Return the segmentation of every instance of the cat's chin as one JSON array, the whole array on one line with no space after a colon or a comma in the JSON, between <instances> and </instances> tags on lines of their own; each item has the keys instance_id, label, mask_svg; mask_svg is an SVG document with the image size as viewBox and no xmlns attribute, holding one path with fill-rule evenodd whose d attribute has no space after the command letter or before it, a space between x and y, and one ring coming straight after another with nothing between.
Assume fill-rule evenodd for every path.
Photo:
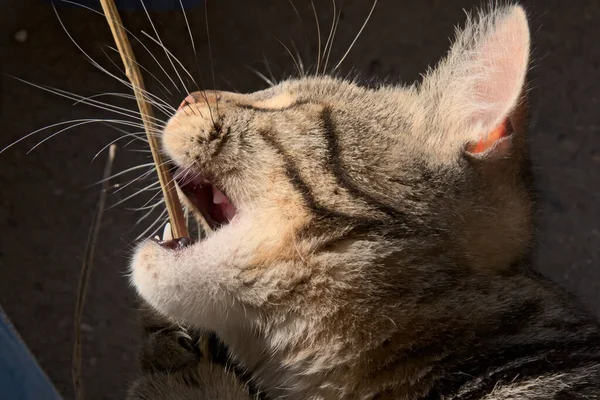
<instances>
[{"instance_id":1,"label":"cat's chin","mask_svg":"<svg viewBox=\"0 0 600 400\"><path fill-rule=\"evenodd\" d=\"M179 190L188 206L204 224L208 230L215 230L229 223L237 217L237 210L225 193L207 179L189 169L179 167L175 169L174 178Z\"/></svg>"}]
</instances>

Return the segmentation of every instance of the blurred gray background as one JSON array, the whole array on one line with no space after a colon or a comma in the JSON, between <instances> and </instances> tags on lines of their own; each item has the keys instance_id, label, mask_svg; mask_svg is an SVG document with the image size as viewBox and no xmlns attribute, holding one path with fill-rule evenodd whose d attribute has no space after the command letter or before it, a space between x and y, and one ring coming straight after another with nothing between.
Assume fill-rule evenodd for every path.
<instances>
[{"instance_id":1,"label":"blurred gray background","mask_svg":"<svg viewBox=\"0 0 600 400\"><path fill-rule=\"evenodd\" d=\"M101 124L88 124L60 134L27 155L27 150L59 128L42 132L0 154L0 302L63 396L72 398L70 371L73 337L73 317L77 282L87 235L100 189L90 185L100 179L107 154L94 155L120 133ZM600 206L600 45L600 2L596 0L540 0L524 2L531 17L534 48L533 71L533 154L543 199L536 267L576 295L589 310L600 317ZM47 93L9 77L15 76L36 84L58 88L86 96L113 92L130 93L120 83L93 67L64 31L49 2L38 0L4 0L0 5L0 148L41 127L73 119L122 117ZM105 214L88 296L83 328L85 386L88 399L122 399L126 386L135 375L138 331L135 316L135 297L125 276L128 257L135 238L153 217L134 227L140 215L127 209L144 204L153 194L145 191L136 200L114 207ZM299 15L288 1L210 0L208 12L216 85L219 89L248 91L266 87L249 66L269 75L263 61L265 57L275 78L293 75L294 65L278 38L292 50L294 42L306 64L314 63L317 50L316 26L309 0L293 0ZM361 71L363 76L411 83L446 52L455 25L464 22L464 10L480 5L482 1L406 0L380 0L366 29L343 64L342 71ZM187 10L198 53L195 57L181 11L151 12L163 42L207 89L214 87L208 53L204 7ZM103 18L91 11L57 4L57 12L72 36L91 57L117 75L120 60L108 46L114 45ZM331 59L340 59L369 12L371 1L345 0ZM162 95L160 85L146 73L148 88L175 106L185 95L176 91L163 72L143 48L134 41L134 50L140 62L173 92ZM152 31L142 10L122 13L125 25L148 46L175 81L175 75L162 50L140 33ZM116 172L148 161L147 154L126 150L143 148L122 139L115 167ZM333 13L332 2L315 0L322 36L328 35ZM111 205L146 186L140 182L110 196ZM96 99L132 109L134 102L105 96ZM146 170L119 177L114 181L123 184Z\"/></svg>"}]
</instances>

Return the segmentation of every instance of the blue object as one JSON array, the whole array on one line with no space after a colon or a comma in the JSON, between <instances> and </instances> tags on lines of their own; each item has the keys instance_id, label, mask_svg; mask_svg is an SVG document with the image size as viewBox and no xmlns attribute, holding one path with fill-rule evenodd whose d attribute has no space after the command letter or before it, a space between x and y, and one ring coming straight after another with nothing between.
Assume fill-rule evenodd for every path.
<instances>
[{"instance_id":1,"label":"blue object","mask_svg":"<svg viewBox=\"0 0 600 400\"><path fill-rule=\"evenodd\" d=\"M4 400L60 400L62 399L18 334L0 306L0 398Z\"/></svg>"},{"instance_id":2,"label":"blue object","mask_svg":"<svg viewBox=\"0 0 600 400\"><path fill-rule=\"evenodd\" d=\"M143 2L146 8L150 11L180 10L182 4L185 9L196 7L202 4L204 0L180 0L169 0L114 0L116 7L120 10L128 11L135 10L142 10L141 1ZM69 3L59 0L44 0L53 3L58 7L68 6L77 7L74 3L100 10L101 8L99 0L68 0L73 3Z\"/></svg>"}]
</instances>

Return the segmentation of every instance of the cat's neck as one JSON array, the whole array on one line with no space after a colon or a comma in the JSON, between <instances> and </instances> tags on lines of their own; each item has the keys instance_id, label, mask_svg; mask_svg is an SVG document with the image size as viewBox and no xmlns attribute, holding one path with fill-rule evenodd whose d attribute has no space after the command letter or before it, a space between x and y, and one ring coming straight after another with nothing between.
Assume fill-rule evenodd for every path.
<instances>
[{"instance_id":1,"label":"cat's neck","mask_svg":"<svg viewBox=\"0 0 600 400\"><path fill-rule=\"evenodd\" d=\"M432 296L414 297L411 305L398 303L372 310L359 318L364 319L358 323L345 316L340 319L330 318L312 326L313 335L301 351L297 344L285 346L285 338L298 341L298 337L271 326L267 338L256 332L230 333L222 336L244 367L252 371L259 386L278 389L272 395L293 396L300 393L304 396L310 391L334 398L340 394L327 384L340 379L354 381L350 386L359 394L390 390L391 398L419 399L430 393L452 393L493 370L501 371L504 366L510 364L507 374L541 373L542 365L530 370L524 361L533 357L554 355L557 347L565 346L569 349L588 346L590 340L599 340L600 334L596 325L585 315L568 306L569 300L549 282L521 273L491 275L470 275L460 284ZM293 377L297 388L285 388L284 382ZM341 330L348 333L342 341L337 341L335 333ZM260 362L263 354L270 354L268 365ZM362 326L364 330L357 331L351 326Z\"/></svg>"}]
</instances>

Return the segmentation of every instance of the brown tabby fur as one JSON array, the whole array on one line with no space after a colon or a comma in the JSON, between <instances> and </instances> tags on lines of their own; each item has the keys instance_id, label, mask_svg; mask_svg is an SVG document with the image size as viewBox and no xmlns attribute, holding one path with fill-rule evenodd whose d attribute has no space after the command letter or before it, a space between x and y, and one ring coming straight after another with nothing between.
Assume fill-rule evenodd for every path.
<instances>
[{"instance_id":1,"label":"brown tabby fur","mask_svg":"<svg viewBox=\"0 0 600 400\"><path fill-rule=\"evenodd\" d=\"M201 352L164 322L151 332L145 354L145 375L131 388L130 399L248 399L252 397L296 399L600 399L600 331L597 324L575 307L561 290L529 270L528 259L532 240L534 201L527 147L526 78L529 54L529 33L523 9L517 6L498 8L467 22L445 61L426 74L422 83L411 87L382 86L374 90L328 76L293 79L252 95L217 92L194 93L197 102L184 107L167 123L163 139L166 152L176 164L205 177L222 190L239 210L235 219L202 241L174 251L150 241L140 244L132 261L132 281L141 296L153 309L189 326L213 331L228 347L229 359L216 362L210 351ZM474 153L471 146L508 118L510 135L499 139L483 153Z\"/></svg>"}]
</instances>

